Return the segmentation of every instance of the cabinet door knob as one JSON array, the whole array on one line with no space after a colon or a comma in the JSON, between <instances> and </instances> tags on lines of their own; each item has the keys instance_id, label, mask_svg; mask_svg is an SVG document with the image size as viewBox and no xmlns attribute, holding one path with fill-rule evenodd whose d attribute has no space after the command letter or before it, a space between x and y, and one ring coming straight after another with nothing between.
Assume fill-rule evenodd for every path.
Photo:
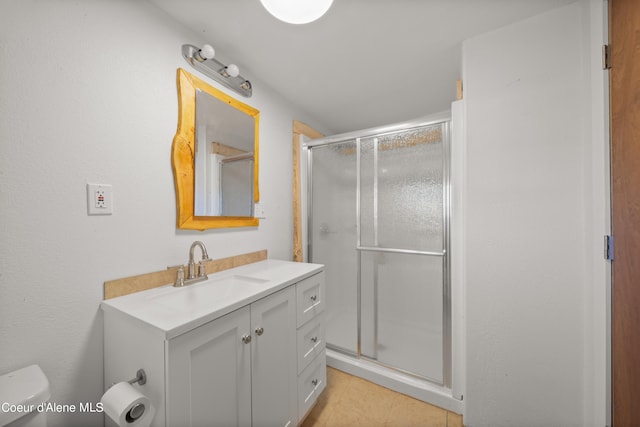
<instances>
[{"instance_id":1,"label":"cabinet door knob","mask_svg":"<svg viewBox=\"0 0 640 427\"><path fill-rule=\"evenodd\" d=\"M317 343L318 339L317 335L316 337L311 338L311 340L313 343Z\"/></svg>"},{"instance_id":2,"label":"cabinet door knob","mask_svg":"<svg viewBox=\"0 0 640 427\"><path fill-rule=\"evenodd\" d=\"M260 336L264 333L264 329L263 327L259 327L255 329L255 331L256 335Z\"/></svg>"},{"instance_id":3,"label":"cabinet door knob","mask_svg":"<svg viewBox=\"0 0 640 427\"><path fill-rule=\"evenodd\" d=\"M249 344L251 341L251 336L249 335L244 335L242 338L242 342L246 344Z\"/></svg>"},{"instance_id":4,"label":"cabinet door knob","mask_svg":"<svg viewBox=\"0 0 640 427\"><path fill-rule=\"evenodd\" d=\"M315 302L317 299L317 295L312 295L310 298L311 300Z\"/></svg>"},{"instance_id":5,"label":"cabinet door knob","mask_svg":"<svg viewBox=\"0 0 640 427\"><path fill-rule=\"evenodd\" d=\"M315 379L311 381L313 385L313 386L317 386L319 381L318 379Z\"/></svg>"}]
</instances>

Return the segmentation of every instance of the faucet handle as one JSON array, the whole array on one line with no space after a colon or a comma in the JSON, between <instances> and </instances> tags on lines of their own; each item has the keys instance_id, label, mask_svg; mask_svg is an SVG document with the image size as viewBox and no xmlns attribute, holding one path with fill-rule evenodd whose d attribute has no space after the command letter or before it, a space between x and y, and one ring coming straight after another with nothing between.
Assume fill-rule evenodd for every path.
<instances>
[{"instance_id":1,"label":"faucet handle","mask_svg":"<svg viewBox=\"0 0 640 427\"><path fill-rule=\"evenodd\" d=\"M177 268L177 272L176 279L173 286L176 287L180 287L184 286L184 266L182 265L177 265L175 266L171 266L167 267L168 269Z\"/></svg>"},{"instance_id":2,"label":"faucet handle","mask_svg":"<svg viewBox=\"0 0 640 427\"><path fill-rule=\"evenodd\" d=\"M198 277L207 277L206 270L206 265L205 267L204 261L206 261L209 259L204 259L199 262L198 271Z\"/></svg>"}]
</instances>

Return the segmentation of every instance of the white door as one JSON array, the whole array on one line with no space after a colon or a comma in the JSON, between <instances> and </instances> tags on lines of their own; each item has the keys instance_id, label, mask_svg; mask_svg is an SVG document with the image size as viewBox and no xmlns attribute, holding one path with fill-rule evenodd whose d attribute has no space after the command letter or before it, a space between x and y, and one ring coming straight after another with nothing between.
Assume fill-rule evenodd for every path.
<instances>
[{"instance_id":1,"label":"white door","mask_svg":"<svg viewBox=\"0 0 640 427\"><path fill-rule=\"evenodd\" d=\"M297 422L297 377L295 287L291 286L268 297L253 303L251 307L251 322L253 337L251 344L252 352L252 377L253 427L276 427L295 426Z\"/></svg>"},{"instance_id":2,"label":"white door","mask_svg":"<svg viewBox=\"0 0 640 427\"><path fill-rule=\"evenodd\" d=\"M167 357L166 412L167 426L212 427L251 426L251 357L250 330L250 308L245 307L175 338L167 342Z\"/></svg>"}]
</instances>

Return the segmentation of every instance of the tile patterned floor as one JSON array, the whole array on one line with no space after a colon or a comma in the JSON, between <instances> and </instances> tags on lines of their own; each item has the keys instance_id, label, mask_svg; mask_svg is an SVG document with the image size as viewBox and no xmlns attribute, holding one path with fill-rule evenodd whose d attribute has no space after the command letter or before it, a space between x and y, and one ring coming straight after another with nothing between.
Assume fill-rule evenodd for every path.
<instances>
[{"instance_id":1,"label":"tile patterned floor","mask_svg":"<svg viewBox=\"0 0 640 427\"><path fill-rule=\"evenodd\" d=\"M328 367L327 378L327 387L301 427L457 427L463 427L462 417L456 414L377 385L368 381Z\"/></svg>"}]
</instances>

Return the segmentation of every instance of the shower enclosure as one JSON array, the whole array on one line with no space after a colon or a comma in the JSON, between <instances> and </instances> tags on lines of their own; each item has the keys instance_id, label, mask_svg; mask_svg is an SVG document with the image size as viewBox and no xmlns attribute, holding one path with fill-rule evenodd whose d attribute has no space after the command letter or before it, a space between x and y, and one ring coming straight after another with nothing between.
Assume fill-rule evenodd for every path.
<instances>
[{"instance_id":1,"label":"shower enclosure","mask_svg":"<svg viewBox=\"0 0 640 427\"><path fill-rule=\"evenodd\" d=\"M326 280L326 340L328 348L357 361L366 361L448 389L451 383L451 312L449 276L449 119L406 123L308 141L307 240L309 261L325 264Z\"/></svg>"}]
</instances>

